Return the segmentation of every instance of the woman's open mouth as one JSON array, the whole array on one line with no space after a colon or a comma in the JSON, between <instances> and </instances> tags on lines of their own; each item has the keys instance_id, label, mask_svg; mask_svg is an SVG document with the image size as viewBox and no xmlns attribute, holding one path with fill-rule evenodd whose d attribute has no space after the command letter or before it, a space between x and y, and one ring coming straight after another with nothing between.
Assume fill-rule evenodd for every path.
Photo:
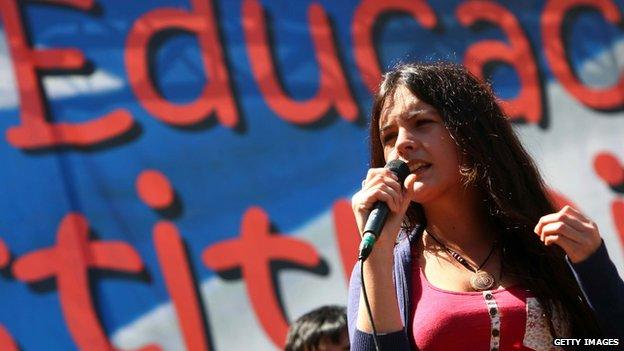
<instances>
[{"instance_id":1,"label":"woman's open mouth","mask_svg":"<svg viewBox=\"0 0 624 351\"><path fill-rule=\"evenodd\" d=\"M410 172L414 174L418 174L422 173L431 167L431 165L430 163L422 162L418 162L411 165L410 166Z\"/></svg>"}]
</instances>

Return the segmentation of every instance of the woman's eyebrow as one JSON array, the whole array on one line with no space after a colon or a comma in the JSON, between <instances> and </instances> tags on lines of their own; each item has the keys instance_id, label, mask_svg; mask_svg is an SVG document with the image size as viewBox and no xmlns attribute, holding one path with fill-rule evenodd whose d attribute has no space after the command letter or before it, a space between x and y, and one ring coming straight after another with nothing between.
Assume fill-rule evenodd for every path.
<instances>
[{"instance_id":1,"label":"woman's eyebrow","mask_svg":"<svg viewBox=\"0 0 624 351\"><path fill-rule=\"evenodd\" d=\"M380 133L382 133L386 131L388 129L392 127L392 124L386 124L386 125L380 128Z\"/></svg>"},{"instance_id":2,"label":"woman's eyebrow","mask_svg":"<svg viewBox=\"0 0 624 351\"><path fill-rule=\"evenodd\" d=\"M399 118L403 118L408 120L411 119L416 118L420 116L432 114L436 114L436 111L430 108L426 107L420 107L422 108L418 108L410 109L406 112L400 115ZM386 130L392 127L392 123L389 123L380 128L380 133L382 133Z\"/></svg>"},{"instance_id":3,"label":"woman's eyebrow","mask_svg":"<svg viewBox=\"0 0 624 351\"><path fill-rule=\"evenodd\" d=\"M407 117L412 117L421 115L432 114L437 114L437 110L435 108L427 106L423 106L423 107L412 108L406 112Z\"/></svg>"}]
</instances>

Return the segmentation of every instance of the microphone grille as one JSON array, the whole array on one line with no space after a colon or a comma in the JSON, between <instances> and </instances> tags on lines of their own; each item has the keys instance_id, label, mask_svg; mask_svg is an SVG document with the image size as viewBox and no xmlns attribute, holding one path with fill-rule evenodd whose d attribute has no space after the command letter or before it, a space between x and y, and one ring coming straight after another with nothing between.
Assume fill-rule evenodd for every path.
<instances>
[{"instance_id":1,"label":"microphone grille","mask_svg":"<svg viewBox=\"0 0 624 351\"><path fill-rule=\"evenodd\" d=\"M385 167L386 168L390 170L394 173L396 174L399 179L399 183L403 183L405 179L410 173L409 167L407 165L404 161L397 159L395 159L388 162Z\"/></svg>"}]
</instances>

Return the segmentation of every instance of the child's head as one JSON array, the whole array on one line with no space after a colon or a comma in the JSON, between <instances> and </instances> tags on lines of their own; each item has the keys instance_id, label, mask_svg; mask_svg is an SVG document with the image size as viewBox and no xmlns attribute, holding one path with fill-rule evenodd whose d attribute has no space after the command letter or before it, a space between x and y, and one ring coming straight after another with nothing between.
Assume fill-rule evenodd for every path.
<instances>
[{"instance_id":1,"label":"child's head","mask_svg":"<svg viewBox=\"0 0 624 351\"><path fill-rule=\"evenodd\" d=\"M290 326L284 351L342 351L349 350L349 341L347 329L346 310L344 307L336 306L323 306L305 314L298 319Z\"/></svg>"}]
</instances>

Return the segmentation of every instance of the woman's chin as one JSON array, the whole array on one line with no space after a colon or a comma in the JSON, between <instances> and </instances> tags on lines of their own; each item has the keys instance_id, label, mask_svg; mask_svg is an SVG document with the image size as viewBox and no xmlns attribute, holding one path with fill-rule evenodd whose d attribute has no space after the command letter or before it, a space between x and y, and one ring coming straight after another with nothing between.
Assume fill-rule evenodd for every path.
<instances>
[{"instance_id":1,"label":"woman's chin","mask_svg":"<svg viewBox=\"0 0 624 351\"><path fill-rule=\"evenodd\" d=\"M433 195L431 189L424 184L419 182L414 182L409 190L410 194L410 200L417 203L424 204L428 202L432 199Z\"/></svg>"}]
</instances>

